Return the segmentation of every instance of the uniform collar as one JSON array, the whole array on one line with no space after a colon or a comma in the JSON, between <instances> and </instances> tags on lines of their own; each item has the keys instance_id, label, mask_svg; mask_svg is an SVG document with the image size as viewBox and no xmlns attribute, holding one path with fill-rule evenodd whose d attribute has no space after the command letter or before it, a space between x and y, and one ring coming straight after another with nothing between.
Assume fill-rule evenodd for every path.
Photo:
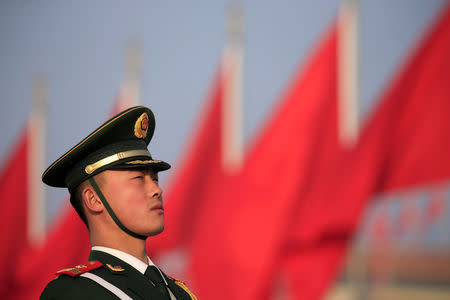
<instances>
[{"instance_id":1,"label":"uniform collar","mask_svg":"<svg viewBox=\"0 0 450 300\"><path fill-rule=\"evenodd\" d=\"M101 246L93 246L91 250L94 251L99 251L107 253L125 262L130 265L137 270L142 274L144 274L148 266L153 266L157 267L161 275L164 280L166 285L168 284L165 278L160 270L152 261L147 255L147 258L149 263L148 265L137 258L125 252L115 249L107 247Z\"/></svg>"}]
</instances>

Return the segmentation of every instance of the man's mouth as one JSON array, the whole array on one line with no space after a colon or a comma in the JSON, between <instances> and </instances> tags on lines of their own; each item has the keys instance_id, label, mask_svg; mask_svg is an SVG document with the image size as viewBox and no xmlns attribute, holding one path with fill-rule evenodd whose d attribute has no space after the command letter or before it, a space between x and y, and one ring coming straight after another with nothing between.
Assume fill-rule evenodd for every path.
<instances>
[{"instance_id":1,"label":"man's mouth","mask_svg":"<svg viewBox=\"0 0 450 300\"><path fill-rule=\"evenodd\" d=\"M159 203L155 203L151 208L152 211L164 211L162 204L163 203L157 202Z\"/></svg>"}]
</instances>

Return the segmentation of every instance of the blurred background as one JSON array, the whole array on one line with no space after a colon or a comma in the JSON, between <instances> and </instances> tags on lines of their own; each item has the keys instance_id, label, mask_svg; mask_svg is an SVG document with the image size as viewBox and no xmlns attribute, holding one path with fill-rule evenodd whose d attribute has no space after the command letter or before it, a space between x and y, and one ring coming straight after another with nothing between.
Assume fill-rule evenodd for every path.
<instances>
[{"instance_id":1,"label":"blurred background","mask_svg":"<svg viewBox=\"0 0 450 300\"><path fill-rule=\"evenodd\" d=\"M149 149L154 157L172 163L172 169L162 174L160 182L166 192L167 230L152 249L163 269L181 276L201 299L229 299L447 299L450 295L450 173L448 153L450 122L445 117L450 106L448 55L450 48L448 0L350 1L170 1L96 1L3 1L0 5L0 127L0 173L0 201L5 239L0 261L16 271L4 274L1 292L7 299L33 299L56 270L87 260L86 232L74 239L68 227L77 232L78 224L72 225L67 190L44 187L39 180L44 169L122 107L137 104L151 107L156 117L156 131ZM26 273L45 274L28 292L15 293L29 284ZM281 188L302 187L287 196L273 188L260 195L269 182ZM221 175L207 168L213 155L221 156ZM323 259L315 255L329 249L329 236L339 249ZM222 220L220 213L230 209L229 199L242 199ZM231 273L247 283L227 285ZM214 118L216 102L230 103ZM261 209L265 206L284 210L273 214ZM55 254L71 252L54 265ZM297 225L301 233L294 243L287 243L295 234ZM299 204L314 198L323 205ZM242 196L218 197L232 190ZM261 260L250 263L248 259L259 252ZM349 213L344 216L330 216L339 209ZM221 120L219 131L213 133L215 121ZM300 258L307 248L315 253ZM322 203L336 195L332 205ZM211 245L235 247L229 251ZM271 191L276 199L264 200ZM324 133L329 122L333 133ZM332 144L338 154L329 155ZM266 234L254 234L253 226ZM235 184L224 190L223 183ZM332 143L323 142L331 134ZM274 219L265 219L264 212Z\"/></svg>"}]
</instances>

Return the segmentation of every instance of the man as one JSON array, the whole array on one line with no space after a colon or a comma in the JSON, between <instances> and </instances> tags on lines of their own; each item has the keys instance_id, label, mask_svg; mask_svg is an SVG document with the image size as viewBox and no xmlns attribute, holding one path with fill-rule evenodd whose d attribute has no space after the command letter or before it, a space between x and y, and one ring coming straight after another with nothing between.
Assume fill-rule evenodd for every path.
<instances>
[{"instance_id":1,"label":"man","mask_svg":"<svg viewBox=\"0 0 450 300\"><path fill-rule=\"evenodd\" d=\"M182 282L169 277L153 264L146 252L145 241L147 237L161 233L164 228L164 212L162 200L162 191L158 184L158 172L169 169L170 165L162 161L154 160L147 149L155 128L155 121L152 111L146 107L138 106L126 110L106 122L47 168L42 177L44 183L56 187L68 187L71 196L70 201L80 217L88 227L92 249L88 262L56 272L58 277L47 285L39 299L178 299L197 299Z\"/></svg>"}]
</instances>

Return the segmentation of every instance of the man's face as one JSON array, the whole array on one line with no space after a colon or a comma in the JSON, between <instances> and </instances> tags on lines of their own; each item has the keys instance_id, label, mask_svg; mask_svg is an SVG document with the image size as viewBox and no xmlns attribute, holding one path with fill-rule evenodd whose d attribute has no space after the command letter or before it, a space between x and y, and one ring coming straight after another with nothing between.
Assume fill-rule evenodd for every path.
<instances>
[{"instance_id":1,"label":"man's face","mask_svg":"<svg viewBox=\"0 0 450 300\"><path fill-rule=\"evenodd\" d=\"M107 170L102 172L101 189L105 197L122 224L130 230L138 234L146 236L150 236L158 234L162 232L164 228L164 212L162 204L162 191L158 184L158 174L149 168L143 168L141 169Z\"/></svg>"}]
</instances>

